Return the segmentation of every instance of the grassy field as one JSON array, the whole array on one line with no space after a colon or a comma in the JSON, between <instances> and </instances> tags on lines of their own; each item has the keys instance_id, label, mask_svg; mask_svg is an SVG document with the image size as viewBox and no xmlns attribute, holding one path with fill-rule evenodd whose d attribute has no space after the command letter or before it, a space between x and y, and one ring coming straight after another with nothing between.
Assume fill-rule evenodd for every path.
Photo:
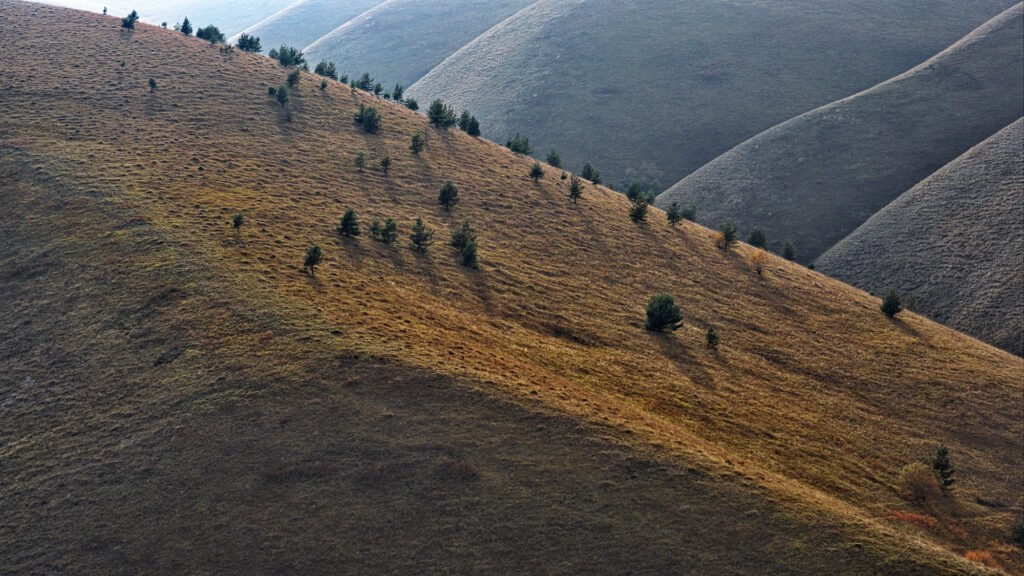
<instances>
[{"instance_id":1,"label":"grassy field","mask_svg":"<svg viewBox=\"0 0 1024 576\"><path fill-rule=\"evenodd\" d=\"M284 44L301 49L329 32L377 5L381 4L384 0L348 0L344 2L329 0L300 0L248 27L245 32L260 37L265 52ZM315 67L319 60L308 57L310 68Z\"/></svg>"},{"instance_id":2,"label":"grassy field","mask_svg":"<svg viewBox=\"0 0 1024 576\"><path fill-rule=\"evenodd\" d=\"M1018 120L961 156L893 201L817 260L818 270L877 294L892 289L915 296L918 310L934 319L1024 356L1024 260L1024 230L1020 227L1024 206L1024 167L1021 157L1024 140L1024 120Z\"/></svg>"},{"instance_id":3,"label":"grassy field","mask_svg":"<svg viewBox=\"0 0 1024 576\"><path fill-rule=\"evenodd\" d=\"M554 146L575 171L586 161L594 163L608 183L640 178L661 191L744 140L804 112L865 89L917 65L1014 3L1010 0L963 1L959 0L786 0L770 2L746 0L655 0L639 3L614 0L541 0L487 32L443 62L412 87L409 94L424 102L439 96L477 114L486 136L502 143L518 131L529 137L540 159Z\"/></svg>"},{"instance_id":4,"label":"grassy field","mask_svg":"<svg viewBox=\"0 0 1024 576\"><path fill-rule=\"evenodd\" d=\"M1016 120L1024 107L1024 21L1022 4L1018 4L919 66L876 87L799 116L762 133L727 152L661 195L657 202L663 207L673 200L696 204L699 220L716 226L729 219L738 224L743 233L755 226L765 227L777 247L787 238L795 243L800 261L810 262L908 189L989 136Z\"/></svg>"},{"instance_id":5,"label":"grassy field","mask_svg":"<svg viewBox=\"0 0 1024 576\"><path fill-rule=\"evenodd\" d=\"M535 0L390 0L318 39L306 48L312 58L332 60L343 70L354 76L368 71L390 89L397 82L407 87L422 77L453 53L492 27L533 2Z\"/></svg>"},{"instance_id":6,"label":"grassy field","mask_svg":"<svg viewBox=\"0 0 1024 576\"><path fill-rule=\"evenodd\" d=\"M887 321L874 297L771 256L762 276L751 269L749 247L720 251L705 228L688 223L671 230L658 209L646 225L631 224L623 196L591 185L576 206L553 168L536 184L526 177L532 160L457 131L432 130L422 116L305 73L285 108L267 94L288 72L265 58L219 48L145 25L125 33L112 18L4 0L0 3L0 95L6 112L0 132L0 202L6 214L0 244L0 505L0 572L325 572L774 573L983 573L964 553L984 549L1006 572L1022 572L1021 550L1008 543L1022 476L1022 360L911 313ZM959 471L956 491L919 505L902 500L895 485L899 470L940 443L947 442ZM398 245L338 238L333 229L348 206L364 219L395 217L401 225ZM654 292L673 292L683 308L685 326L668 336L643 331L643 304ZM464 269L444 242L448 229L465 217L480 231L480 268ZM409 225L419 216L439 232L439 241L424 255L408 249ZM351 121L360 104L376 105L384 117L380 134L365 134ZM463 199L449 215L436 205L437 190L451 178ZM303 253L316 241L327 259L313 277L301 270ZM925 514L935 522L925 530L893 518L898 511ZM718 353L705 349L704 332L712 324L723 337ZM417 157L408 152L412 134L427 133L427 149ZM248 221L236 234L229 223L238 210ZM393 158L389 175L376 166L385 155ZM360 152L369 159L363 172L353 162Z\"/></svg>"}]
</instances>

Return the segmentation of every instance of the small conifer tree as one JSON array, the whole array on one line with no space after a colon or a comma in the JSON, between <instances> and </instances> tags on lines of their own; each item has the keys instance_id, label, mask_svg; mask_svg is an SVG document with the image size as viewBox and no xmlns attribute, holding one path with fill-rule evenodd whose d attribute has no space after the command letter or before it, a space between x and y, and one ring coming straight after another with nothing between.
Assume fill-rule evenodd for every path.
<instances>
[{"instance_id":1,"label":"small conifer tree","mask_svg":"<svg viewBox=\"0 0 1024 576\"><path fill-rule=\"evenodd\" d=\"M458 191L454 184L449 180L442 186L439 193L438 202L447 212L459 202Z\"/></svg>"},{"instance_id":2,"label":"small conifer tree","mask_svg":"<svg viewBox=\"0 0 1024 576\"><path fill-rule=\"evenodd\" d=\"M387 176L392 162L391 157L387 155L381 159L380 164L381 169L385 176Z\"/></svg>"},{"instance_id":3,"label":"small conifer tree","mask_svg":"<svg viewBox=\"0 0 1024 576\"><path fill-rule=\"evenodd\" d=\"M719 332L711 325L706 332L706 342L707 348L717 352L720 340Z\"/></svg>"},{"instance_id":4,"label":"small conifer tree","mask_svg":"<svg viewBox=\"0 0 1024 576\"><path fill-rule=\"evenodd\" d=\"M148 81L149 87L151 92L154 92L157 88L157 83L154 78L149 78L149 83Z\"/></svg>"},{"instance_id":5,"label":"small conifer tree","mask_svg":"<svg viewBox=\"0 0 1024 576\"><path fill-rule=\"evenodd\" d=\"M378 109L372 106L366 106L360 103L360 109L354 118L355 123L361 125L365 131L372 134L376 134L380 131L382 124L382 118Z\"/></svg>"},{"instance_id":6,"label":"small conifer tree","mask_svg":"<svg viewBox=\"0 0 1024 576\"><path fill-rule=\"evenodd\" d=\"M423 133L417 131L411 138L410 149L413 154L417 155L424 149L425 145L425 139Z\"/></svg>"},{"instance_id":7,"label":"small conifer tree","mask_svg":"<svg viewBox=\"0 0 1024 576\"><path fill-rule=\"evenodd\" d=\"M546 162L550 165L555 168L562 168L562 161L559 153L555 149L551 149L547 155Z\"/></svg>"},{"instance_id":8,"label":"small conifer tree","mask_svg":"<svg viewBox=\"0 0 1024 576\"><path fill-rule=\"evenodd\" d=\"M476 233L468 219L465 219L460 226L452 230L450 245L455 248L461 250L465 245L471 241L476 242Z\"/></svg>"},{"instance_id":9,"label":"small conifer tree","mask_svg":"<svg viewBox=\"0 0 1024 576\"><path fill-rule=\"evenodd\" d=\"M937 449L932 461L932 467L936 475L943 490L947 490L954 484L955 480L953 477L956 471L953 467L950 460L948 450L945 444L941 444Z\"/></svg>"},{"instance_id":10,"label":"small conifer tree","mask_svg":"<svg viewBox=\"0 0 1024 576\"><path fill-rule=\"evenodd\" d=\"M508 140L506 144L507 148L517 154L527 155L532 152L532 148L529 142L529 138L521 136L518 132L513 137Z\"/></svg>"},{"instance_id":11,"label":"small conifer tree","mask_svg":"<svg viewBox=\"0 0 1024 576\"><path fill-rule=\"evenodd\" d=\"M544 176L544 171L541 166L539 162L534 162L529 174L530 178L536 183Z\"/></svg>"},{"instance_id":12,"label":"small conifer tree","mask_svg":"<svg viewBox=\"0 0 1024 576\"><path fill-rule=\"evenodd\" d=\"M356 237L360 235L361 231L357 215L353 209L349 208L345 212L336 231L341 235L347 237Z\"/></svg>"},{"instance_id":13,"label":"small conifer tree","mask_svg":"<svg viewBox=\"0 0 1024 576\"><path fill-rule=\"evenodd\" d=\"M233 216L232 223L233 228L237 233L244 224L245 220L244 216L240 211Z\"/></svg>"},{"instance_id":14,"label":"small conifer tree","mask_svg":"<svg viewBox=\"0 0 1024 576\"><path fill-rule=\"evenodd\" d=\"M767 243L766 235L763 229L759 227L755 227L748 236L747 243L754 247L761 248L766 247Z\"/></svg>"},{"instance_id":15,"label":"small conifer tree","mask_svg":"<svg viewBox=\"0 0 1024 576\"><path fill-rule=\"evenodd\" d=\"M356 167L359 172L363 172L365 167L366 158L366 154L364 152L360 152L355 155L354 163Z\"/></svg>"},{"instance_id":16,"label":"small conifer tree","mask_svg":"<svg viewBox=\"0 0 1024 576\"><path fill-rule=\"evenodd\" d=\"M467 241L460 251L460 261L462 265L468 268L477 268L478 264L478 254L477 241L472 239Z\"/></svg>"},{"instance_id":17,"label":"small conifer tree","mask_svg":"<svg viewBox=\"0 0 1024 576\"><path fill-rule=\"evenodd\" d=\"M646 319L645 328L649 331L657 332L668 331L674 331L681 327L682 321L682 315L672 296L667 294L661 294L650 297L646 307Z\"/></svg>"},{"instance_id":18,"label":"small conifer tree","mask_svg":"<svg viewBox=\"0 0 1024 576\"><path fill-rule=\"evenodd\" d=\"M392 96L395 101L399 102L403 102L404 91L404 87L400 84L396 84L392 91Z\"/></svg>"},{"instance_id":19,"label":"small conifer tree","mask_svg":"<svg viewBox=\"0 0 1024 576\"><path fill-rule=\"evenodd\" d=\"M184 36L189 36L193 33L193 28L188 18L186 16L180 26L180 31Z\"/></svg>"},{"instance_id":20,"label":"small conifer tree","mask_svg":"<svg viewBox=\"0 0 1024 576\"><path fill-rule=\"evenodd\" d=\"M307 250L304 261L304 268L309 270L310 275L315 275L315 269L322 263L323 255L321 248L315 244Z\"/></svg>"},{"instance_id":21,"label":"small conifer tree","mask_svg":"<svg viewBox=\"0 0 1024 576\"><path fill-rule=\"evenodd\" d=\"M283 107L287 104L289 100L289 96L287 87L283 84L278 86L275 92L276 99L279 104Z\"/></svg>"},{"instance_id":22,"label":"small conifer tree","mask_svg":"<svg viewBox=\"0 0 1024 576\"><path fill-rule=\"evenodd\" d=\"M725 250L727 250L736 243L737 235L737 227L731 222L726 222L721 225L719 232L719 247Z\"/></svg>"},{"instance_id":23,"label":"small conifer tree","mask_svg":"<svg viewBox=\"0 0 1024 576\"><path fill-rule=\"evenodd\" d=\"M467 110L463 110L460 116L458 124L459 129L463 131L468 131L470 118L470 114Z\"/></svg>"},{"instance_id":24,"label":"small conifer tree","mask_svg":"<svg viewBox=\"0 0 1024 576\"><path fill-rule=\"evenodd\" d=\"M129 15L122 18L121 24L122 28L129 29L133 30L137 21L140 19L136 10L132 10L132 11Z\"/></svg>"},{"instance_id":25,"label":"small conifer tree","mask_svg":"<svg viewBox=\"0 0 1024 576\"><path fill-rule=\"evenodd\" d=\"M575 205L581 197L584 189L584 186L581 178L573 173L569 180L569 196Z\"/></svg>"},{"instance_id":26,"label":"small conifer tree","mask_svg":"<svg viewBox=\"0 0 1024 576\"><path fill-rule=\"evenodd\" d=\"M666 212L667 221L674 229L683 218L682 211L678 202L677 201L673 201Z\"/></svg>"},{"instance_id":27,"label":"small conifer tree","mask_svg":"<svg viewBox=\"0 0 1024 576\"><path fill-rule=\"evenodd\" d=\"M419 109L418 100L410 98L405 100L405 107L416 112Z\"/></svg>"},{"instance_id":28,"label":"small conifer tree","mask_svg":"<svg viewBox=\"0 0 1024 576\"><path fill-rule=\"evenodd\" d=\"M287 77L287 83L290 88L293 88L298 85L301 75L300 70L296 69L289 73Z\"/></svg>"},{"instance_id":29,"label":"small conifer tree","mask_svg":"<svg viewBox=\"0 0 1024 576\"><path fill-rule=\"evenodd\" d=\"M481 131L479 121L474 117L476 116L471 116L469 120L468 125L466 132L471 136L475 137L479 137L481 135Z\"/></svg>"},{"instance_id":30,"label":"small conifer tree","mask_svg":"<svg viewBox=\"0 0 1024 576\"><path fill-rule=\"evenodd\" d=\"M338 79L336 68L334 63L325 60L321 60L314 69L314 72L318 75L335 80Z\"/></svg>"},{"instance_id":31,"label":"small conifer tree","mask_svg":"<svg viewBox=\"0 0 1024 576\"><path fill-rule=\"evenodd\" d=\"M418 218L412 228L412 233L410 237L413 249L418 252L425 252L429 246L433 243L434 231L426 227L421 218Z\"/></svg>"},{"instance_id":32,"label":"small conifer tree","mask_svg":"<svg viewBox=\"0 0 1024 576\"><path fill-rule=\"evenodd\" d=\"M794 245L791 241L787 240L784 245L782 252L782 257L789 261L794 261L796 257L796 250Z\"/></svg>"},{"instance_id":33,"label":"small conifer tree","mask_svg":"<svg viewBox=\"0 0 1024 576\"><path fill-rule=\"evenodd\" d=\"M890 318L893 318L903 310L899 294L894 290L889 290L883 299L880 309Z\"/></svg>"},{"instance_id":34,"label":"small conifer tree","mask_svg":"<svg viewBox=\"0 0 1024 576\"><path fill-rule=\"evenodd\" d=\"M259 37L245 33L242 33L239 37L236 43L237 47L243 51L248 52L261 52L262 50L261 42Z\"/></svg>"},{"instance_id":35,"label":"small conifer tree","mask_svg":"<svg viewBox=\"0 0 1024 576\"><path fill-rule=\"evenodd\" d=\"M446 129L456 124L458 120L452 107L444 104L442 100L438 99L432 102L428 110L428 118L431 124L442 129Z\"/></svg>"}]
</instances>

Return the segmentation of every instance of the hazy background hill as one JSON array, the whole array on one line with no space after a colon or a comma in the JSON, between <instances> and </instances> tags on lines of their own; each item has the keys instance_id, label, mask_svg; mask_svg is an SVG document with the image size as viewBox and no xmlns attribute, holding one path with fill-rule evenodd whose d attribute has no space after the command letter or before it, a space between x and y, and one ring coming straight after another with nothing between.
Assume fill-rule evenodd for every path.
<instances>
[{"instance_id":1,"label":"hazy background hill","mask_svg":"<svg viewBox=\"0 0 1024 576\"><path fill-rule=\"evenodd\" d=\"M308 46L307 51L311 60L318 61L324 59L335 62L340 72L347 72L350 76L368 72L390 89L396 82L408 86L423 76L454 52L490 28L533 2L535 0L389 0L370 11L332 31Z\"/></svg>"},{"instance_id":2,"label":"hazy background hill","mask_svg":"<svg viewBox=\"0 0 1024 576\"><path fill-rule=\"evenodd\" d=\"M673 200L697 206L698 220L716 226L729 219L738 224L743 234L755 226L763 226L776 247L786 238L795 242L799 260L809 263L895 198L974 145L1019 118L1024 102L1024 6L1017 4L920 66L873 88L799 116L762 133L726 153L663 193L656 202L663 207ZM951 218L970 218L968 214L950 214Z\"/></svg>"},{"instance_id":3,"label":"hazy background hill","mask_svg":"<svg viewBox=\"0 0 1024 576\"><path fill-rule=\"evenodd\" d=\"M978 145L894 200L816 261L819 270L866 290L882 293L891 288L915 296L918 310L936 320L1024 356L1024 120L1019 120Z\"/></svg>"},{"instance_id":4,"label":"hazy background hill","mask_svg":"<svg viewBox=\"0 0 1024 576\"><path fill-rule=\"evenodd\" d=\"M141 21L156 25L167 22L169 28L188 17L194 28L214 24L226 35L230 36L240 32L245 28L292 4L295 0L225 0L211 1L189 0L152 0L126 1L120 0L112 2L85 0L43 0L45 3L78 8L100 13L106 6L109 14L120 17L129 14L133 9L138 11Z\"/></svg>"},{"instance_id":5,"label":"hazy background hill","mask_svg":"<svg viewBox=\"0 0 1024 576\"><path fill-rule=\"evenodd\" d=\"M438 96L477 114L486 136L501 141L518 131L528 136L541 158L551 146L560 150L567 165L577 170L584 161L592 161L608 182L640 177L663 189L745 139L801 113L869 87L917 65L1014 3L1009 0L900 0L781 0L770 2L699 0L690 1L654 0L645 2L541 0L465 46L416 83L408 93L424 102ZM450 33L439 27L438 36Z\"/></svg>"},{"instance_id":6,"label":"hazy background hill","mask_svg":"<svg viewBox=\"0 0 1024 576\"><path fill-rule=\"evenodd\" d=\"M300 0L248 27L243 31L261 38L261 43L265 52L284 44L301 49L323 35L382 2L384 0ZM310 67L313 68L319 60L307 57Z\"/></svg>"}]
</instances>

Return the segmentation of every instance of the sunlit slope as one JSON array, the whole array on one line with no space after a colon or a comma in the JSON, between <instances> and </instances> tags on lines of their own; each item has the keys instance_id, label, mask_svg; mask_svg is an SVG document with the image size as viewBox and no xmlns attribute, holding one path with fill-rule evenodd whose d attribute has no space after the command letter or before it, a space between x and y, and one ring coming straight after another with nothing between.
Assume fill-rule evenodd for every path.
<instances>
[{"instance_id":1,"label":"sunlit slope","mask_svg":"<svg viewBox=\"0 0 1024 576\"><path fill-rule=\"evenodd\" d=\"M749 266L750 249L717 250L707 229L688 223L672 231L656 209L645 226L631 223L622 195L590 185L575 206L554 169L536 185L526 176L532 161L457 131L437 132L418 114L305 74L283 108L266 92L289 72L257 55L234 53L147 26L123 33L114 19L5 1L0 6L0 94L6 109L0 154L4 219L0 261L2 436L5 571L140 572L536 572L552 565L567 573L665 573L683 564L698 573L955 573L972 569L961 557L967 549L988 548L1007 566L1020 566L1019 554L992 544L1006 541L1022 469L1021 360L911 313L887 321L873 297L797 266L771 258L761 277ZM897 496L898 471L942 441L949 445L959 471L957 490L933 509L919 509ZM334 229L348 206L363 219L394 217L401 226L397 245L338 238ZM684 326L674 334L654 335L643 330L643 302L657 292L673 292L683 309ZM449 228L466 217L479 231L480 268L464 269L446 243ZM409 227L418 216L438 232L438 241L423 255L408 249ZM890 511L907 509L936 516L940 528L926 533L887 519ZM351 121L360 104L376 105L384 115L381 133L368 135ZM437 191L450 178L462 197L450 214L437 206ZM316 241L326 256L314 277L302 271L303 254ZM419 130L427 134L427 149L414 157L408 141ZM722 334L718 353L704 347L709 324ZM247 220L236 234L229 223L238 210ZM385 155L392 159L389 175L378 168Z\"/></svg>"},{"instance_id":2,"label":"sunlit slope","mask_svg":"<svg viewBox=\"0 0 1024 576\"><path fill-rule=\"evenodd\" d=\"M1018 120L961 156L892 202L818 259L816 264L822 272L880 294L892 288L915 298L918 310L934 319L1024 356L1024 238L1024 120Z\"/></svg>"},{"instance_id":3,"label":"sunlit slope","mask_svg":"<svg viewBox=\"0 0 1024 576\"><path fill-rule=\"evenodd\" d=\"M260 38L262 46L265 52L284 44L301 49L318 38L375 6L381 4L383 0L300 0L248 27L245 32ZM311 69L319 60L308 58Z\"/></svg>"},{"instance_id":4,"label":"sunlit slope","mask_svg":"<svg viewBox=\"0 0 1024 576\"><path fill-rule=\"evenodd\" d=\"M188 18L194 28L214 24L226 35L233 35L291 4L295 0L221 0L214 2L198 0L143 0L135 1L117 0L113 2L69 0L41 0L46 4L75 7L101 13L103 8L107 8L109 15L123 17L135 9L143 22L159 25L166 22L170 28Z\"/></svg>"},{"instance_id":5,"label":"sunlit slope","mask_svg":"<svg viewBox=\"0 0 1024 576\"><path fill-rule=\"evenodd\" d=\"M814 110L770 129L727 152L662 194L657 203L664 207L673 200L697 206L698 220L716 226L727 219L736 222L744 233L756 225L764 227L777 247L787 238L795 243L800 261L810 262L902 193L990 135L1017 119L1024 105L1024 9L1019 3L923 64L872 89Z\"/></svg>"},{"instance_id":6,"label":"sunlit slope","mask_svg":"<svg viewBox=\"0 0 1024 576\"><path fill-rule=\"evenodd\" d=\"M317 61L324 59L335 62L339 70L354 76L367 72L390 87L397 83L408 86L426 74L451 54L489 29L535 0L389 0L318 39L306 48L311 58Z\"/></svg>"},{"instance_id":7,"label":"sunlit slope","mask_svg":"<svg viewBox=\"0 0 1024 576\"><path fill-rule=\"evenodd\" d=\"M518 131L529 137L541 159L553 146L576 171L587 160L594 164L609 183L641 178L662 190L749 137L804 112L865 89L917 65L1013 4L1011 0L940 0L914 1L864 0L694 1L540 0L458 51L418 82L408 93L424 102L440 96L480 118L485 135L501 142Z\"/></svg>"}]
</instances>

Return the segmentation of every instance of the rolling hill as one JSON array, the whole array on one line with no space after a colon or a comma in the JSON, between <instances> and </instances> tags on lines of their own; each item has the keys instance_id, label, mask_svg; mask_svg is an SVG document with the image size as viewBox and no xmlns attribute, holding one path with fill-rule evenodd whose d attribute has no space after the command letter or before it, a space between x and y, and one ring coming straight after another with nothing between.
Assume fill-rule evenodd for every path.
<instances>
[{"instance_id":1,"label":"rolling hill","mask_svg":"<svg viewBox=\"0 0 1024 576\"><path fill-rule=\"evenodd\" d=\"M261 38L261 44L266 51L284 44L301 49L330 31L382 2L384 0L349 0L342 2L327 0L300 0L250 26L244 31ZM310 67L315 66L319 59L309 58Z\"/></svg>"},{"instance_id":2,"label":"rolling hill","mask_svg":"<svg viewBox=\"0 0 1024 576\"><path fill-rule=\"evenodd\" d=\"M760 134L720 156L658 197L658 205L665 207L672 201L696 205L699 220L714 225L732 219L743 230L762 225L777 244L788 238L795 243L800 261L810 262L904 192L976 144L1017 119L1024 105L1024 5L1017 4L926 62L878 86L794 118Z\"/></svg>"},{"instance_id":3,"label":"rolling hill","mask_svg":"<svg viewBox=\"0 0 1024 576\"><path fill-rule=\"evenodd\" d=\"M166 22L171 28L187 16L194 27L205 26L213 23L226 35L233 35L290 4L295 0L221 0L214 2L195 0L141 0L129 2L119 1L115 3L77 0L46 0L45 3L75 7L86 9L99 13L106 7L110 15L121 17L134 10L138 12L142 21L156 25Z\"/></svg>"},{"instance_id":4,"label":"rolling hill","mask_svg":"<svg viewBox=\"0 0 1024 576\"><path fill-rule=\"evenodd\" d=\"M593 162L608 183L640 178L660 191L743 141L787 119L877 84L922 62L1014 3L1009 0L963 2L959 0L868 0L694 1L657 0L635 3L612 0L539 0L459 50L411 87L408 94L423 102L440 97L474 113L481 121L484 135L501 142L518 131L527 136L542 159L550 148L559 149L567 166L577 171L585 161Z\"/></svg>"},{"instance_id":5,"label":"rolling hill","mask_svg":"<svg viewBox=\"0 0 1024 576\"><path fill-rule=\"evenodd\" d=\"M941 169L886 206L817 260L818 270L877 294L892 289L915 296L918 311L943 323L1024 356L1024 259L1024 228L1020 227L1024 208L1024 119L1019 119Z\"/></svg>"},{"instance_id":6,"label":"rolling hill","mask_svg":"<svg viewBox=\"0 0 1024 576\"><path fill-rule=\"evenodd\" d=\"M388 0L377 7L348 22L320 38L307 47L311 59L334 61L340 70L356 76L367 71L390 87L396 83L408 86L426 74L450 55L492 27L533 2L535 0Z\"/></svg>"},{"instance_id":7,"label":"rolling hill","mask_svg":"<svg viewBox=\"0 0 1024 576\"><path fill-rule=\"evenodd\" d=\"M0 451L0 573L536 573L961 574L992 572L965 554L1019 573L1024 567L1021 550L1008 542L1024 467L1021 359L909 312L885 319L877 298L799 266L769 256L762 275L752 270L750 247L719 251L708 230L690 222L671 229L658 209L644 226L631 223L622 195L590 184L576 205L553 169L536 184L526 176L533 160L460 132L433 129L421 114L303 73L284 107L268 94L289 72L267 58L217 47L145 24L124 32L115 18L7 0L0 0L0 99L6 109L0 137ZM956 490L915 505L903 499L898 479L902 467L933 451L945 441L958 470ZM339 237L334 228L348 207L363 220L396 218L398 244ZM675 293L685 323L670 335L644 331L644 304L650 294ZM462 267L447 242L447 231L469 219L479 235L479 268ZM409 250L408 233L416 217L438 232L438 242L423 254ZM352 122L361 105L379 108L383 127L373 135ZM438 190L447 179L457 184L461 201L448 213L437 205ZM303 271L303 255L316 242L325 258L314 275ZM417 156L409 151L410 138L422 131L428 146ZM709 325L722 335L717 352L704 345Z\"/></svg>"}]
</instances>

